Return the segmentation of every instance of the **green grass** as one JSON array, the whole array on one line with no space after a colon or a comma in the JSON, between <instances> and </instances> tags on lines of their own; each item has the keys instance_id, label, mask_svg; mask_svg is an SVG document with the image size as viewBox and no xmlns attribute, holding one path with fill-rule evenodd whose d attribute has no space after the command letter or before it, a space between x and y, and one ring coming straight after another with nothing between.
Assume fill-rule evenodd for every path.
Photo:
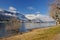
<instances>
[{"instance_id":1,"label":"green grass","mask_svg":"<svg viewBox=\"0 0 60 40\"><path fill-rule=\"evenodd\" d=\"M60 33L60 25L57 26L46 28L37 29L27 33L20 35L13 36L8 38L4 38L3 40L52 40L52 38L56 35Z\"/></svg>"}]
</instances>

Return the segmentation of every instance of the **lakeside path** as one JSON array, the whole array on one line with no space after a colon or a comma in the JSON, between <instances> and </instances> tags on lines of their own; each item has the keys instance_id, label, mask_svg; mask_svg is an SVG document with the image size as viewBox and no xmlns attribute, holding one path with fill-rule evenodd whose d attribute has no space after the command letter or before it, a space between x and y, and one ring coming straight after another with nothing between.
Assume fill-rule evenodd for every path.
<instances>
[{"instance_id":1,"label":"lakeside path","mask_svg":"<svg viewBox=\"0 0 60 40\"><path fill-rule=\"evenodd\" d=\"M60 40L60 34L57 34L57 36L56 34L52 40Z\"/></svg>"}]
</instances>

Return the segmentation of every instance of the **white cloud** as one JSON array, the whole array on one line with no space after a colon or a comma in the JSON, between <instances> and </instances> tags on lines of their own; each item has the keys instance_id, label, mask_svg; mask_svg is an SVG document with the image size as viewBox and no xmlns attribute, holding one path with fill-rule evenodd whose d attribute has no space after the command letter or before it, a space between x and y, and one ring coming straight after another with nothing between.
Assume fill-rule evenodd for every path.
<instances>
[{"instance_id":1,"label":"white cloud","mask_svg":"<svg viewBox=\"0 0 60 40\"><path fill-rule=\"evenodd\" d=\"M15 8L11 6L10 5L9 10L15 11L13 10L16 10L16 8Z\"/></svg>"},{"instance_id":2,"label":"white cloud","mask_svg":"<svg viewBox=\"0 0 60 40\"><path fill-rule=\"evenodd\" d=\"M17 9L11 6L9 8L10 13L11 12L16 13L17 11L16 12Z\"/></svg>"},{"instance_id":3,"label":"white cloud","mask_svg":"<svg viewBox=\"0 0 60 40\"><path fill-rule=\"evenodd\" d=\"M41 13L38 11L36 12L34 13Z\"/></svg>"},{"instance_id":4,"label":"white cloud","mask_svg":"<svg viewBox=\"0 0 60 40\"><path fill-rule=\"evenodd\" d=\"M25 17L31 20L35 19L37 17L33 14L28 14L26 15L25 16Z\"/></svg>"},{"instance_id":5,"label":"white cloud","mask_svg":"<svg viewBox=\"0 0 60 40\"><path fill-rule=\"evenodd\" d=\"M32 7L27 7L27 9L31 10L35 9Z\"/></svg>"},{"instance_id":6,"label":"white cloud","mask_svg":"<svg viewBox=\"0 0 60 40\"><path fill-rule=\"evenodd\" d=\"M16 17L16 15L12 15L12 14L5 13L6 16L12 16Z\"/></svg>"}]
</instances>

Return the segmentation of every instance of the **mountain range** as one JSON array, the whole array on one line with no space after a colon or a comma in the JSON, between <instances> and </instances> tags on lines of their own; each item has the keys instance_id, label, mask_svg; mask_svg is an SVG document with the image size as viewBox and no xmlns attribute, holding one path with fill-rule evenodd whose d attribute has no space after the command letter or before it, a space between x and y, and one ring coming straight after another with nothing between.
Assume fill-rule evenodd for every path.
<instances>
[{"instance_id":1,"label":"mountain range","mask_svg":"<svg viewBox=\"0 0 60 40\"><path fill-rule=\"evenodd\" d=\"M34 22L50 22L55 21L52 17L44 15L38 14L28 14L24 15L14 10L13 11L9 10L6 10L0 9L0 19L5 20L9 19L14 17L20 20L29 21L30 20Z\"/></svg>"}]
</instances>

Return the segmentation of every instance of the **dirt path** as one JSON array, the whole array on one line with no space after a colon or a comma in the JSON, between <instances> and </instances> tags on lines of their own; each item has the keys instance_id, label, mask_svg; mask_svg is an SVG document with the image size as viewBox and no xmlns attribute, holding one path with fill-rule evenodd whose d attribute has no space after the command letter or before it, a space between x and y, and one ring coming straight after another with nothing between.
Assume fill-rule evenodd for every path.
<instances>
[{"instance_id":1,"label":"dirt path","mask_svg":"<svg viewBox=\"0 0 60 40\"><path fill-rule=\"evenodd\" d=\"M58 34L51 40L60 40L60 34Z\"/></svg>"}]
</instances>

